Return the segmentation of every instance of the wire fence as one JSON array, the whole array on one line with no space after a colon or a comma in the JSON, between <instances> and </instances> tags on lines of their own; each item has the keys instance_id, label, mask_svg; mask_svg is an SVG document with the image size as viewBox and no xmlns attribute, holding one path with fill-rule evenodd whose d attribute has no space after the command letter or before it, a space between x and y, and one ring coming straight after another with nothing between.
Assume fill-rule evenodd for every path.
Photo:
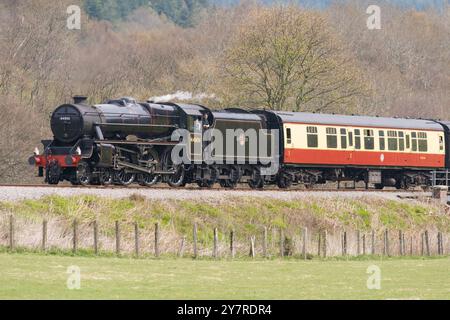
<instances>
[{"instance_id":1,"label":"wire fence","mask_svg":"<svg viewBox=\"0 0 450 320\"><path fill-rule=\"evenodd\" d=\"M2 215L0 219L0 244L12 251L21 248L45 251L56 249L70 251L76 254L82 250L88 250L95 254L102 252L114 253L118 255L131 255L135 257L152 256L158 257L166 255L197 258L206 257L218 259L248 256L253 258L262 257L292 257L300 259L309 259L323 257L380 255L389 256L423 256L444 255L449 253L450 243L448 235L436 229L416 231L407 231L387 229L373 230L357 230L336 228L330 229L315 229L301 228L294 234L285 234L284 228L270 227L254 227L255 233L249 236L238 235L234 230L221 230L217 228L201 231L197 223L193 223L190 233L180 234L173 225L163 227L158 222L150 227L142 227L136 222L131 224L118 221L102 224L97 221L81 222L77 220L58 219L30 220L23 217L18 218L13 215Z\"/></svg>"}]
</instances>

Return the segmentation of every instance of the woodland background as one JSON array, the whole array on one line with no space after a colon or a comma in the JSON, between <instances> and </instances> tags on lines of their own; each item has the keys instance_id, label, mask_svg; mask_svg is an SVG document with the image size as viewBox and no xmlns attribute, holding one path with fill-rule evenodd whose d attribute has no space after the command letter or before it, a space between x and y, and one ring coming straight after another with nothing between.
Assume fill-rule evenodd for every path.
<instances>
[{"instance_id":1,"label":"woodland background","mask_svg":"<svg viewBox=\"0 0 450 320\"><path fill-rule=\"evenodd\" d=\"M447 1L252 1L214 0L104 0L72 0L50 1L0 0L0 183L32 181L36 171L27 165L27 159L42 138L51 138L49 115L54 108L77 94L87 95L91 103L98 103L108 98L134 95L139 101L180 91L188 92L192 102L199 102L216 109L228 106L290 110L450 119L450 6ZM74 4L82 8L81 30L67 30L67 7ZM381 30L368 30L366 8L373 3L381 7Z\"/></svg>"}]
</instances>

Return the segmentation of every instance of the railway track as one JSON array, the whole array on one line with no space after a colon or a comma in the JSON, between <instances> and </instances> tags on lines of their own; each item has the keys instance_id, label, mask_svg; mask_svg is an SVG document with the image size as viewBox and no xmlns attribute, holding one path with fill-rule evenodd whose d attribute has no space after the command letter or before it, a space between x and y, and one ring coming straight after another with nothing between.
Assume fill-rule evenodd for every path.
<instances>
[{"instance_id":1,"label":"railway track","mask_svg":"<svg viewBox=\"0 0 450 320\"><path fill-rule=\"evenodd\" d=\"M365 192L388 193L423 193L423 189L410 189L406 190L391 188L386 188L382 190L376 189L354 188L316 188L292 187L288 189L280 189L274 186L268 186L263 189L252 189L249 187L240 187L229 189L219 187L205 188L201 188L197 186L187 186L179 188L174 188L163 184L149 187L137 185L124 186L120 185L114 185L104 186L100 185L82 186L76 186L68 184L53 185L43 184L0 184L0 188L6 187L17 188L45 188L68 189L79 189L84 190L95 189L106 190L110 189L121 190L131 190L135 189L140 190L197 190L220 191L229 193L235 191L269 192L327 192Z\"/></svg>"}]
</instances>

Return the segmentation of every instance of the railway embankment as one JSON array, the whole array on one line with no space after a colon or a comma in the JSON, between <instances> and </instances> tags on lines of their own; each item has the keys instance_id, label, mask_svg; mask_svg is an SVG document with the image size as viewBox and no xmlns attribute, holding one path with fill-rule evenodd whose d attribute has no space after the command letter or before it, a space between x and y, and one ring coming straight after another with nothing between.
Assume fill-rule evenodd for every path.
<instances>
[{"instance_id":1,"label":"railway embankment","mask_svg":"<svg viewBox=\"0 0 450 320\"><path fill-rule=\"evenodd\" d=\"M69 194L57 194L11 200L0 199L0 246L17 250L22 248L52 252L116 253L121 255L162 256L185 256L225 258L244 256L266 257L289 256L303 258L368 255L427 255L448 254L450 247L450 216L445 206L434 200L419 197L399 199L390 193L303 192L261 192L252 194L211 190L175 190L176 197L168 198L160 195L174 190L159 190L159 197L147 197L137 192L120 197L115 196L113 190L103 190L102 196L94 194L73 195Z\"/></svg>"}]
</instances>

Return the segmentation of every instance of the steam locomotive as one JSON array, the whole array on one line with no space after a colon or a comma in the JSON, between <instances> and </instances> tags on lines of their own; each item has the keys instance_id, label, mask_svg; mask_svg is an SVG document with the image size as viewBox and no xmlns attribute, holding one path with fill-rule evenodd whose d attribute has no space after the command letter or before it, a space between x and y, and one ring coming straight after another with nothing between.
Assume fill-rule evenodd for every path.
<instances>
[{"instance_id":1,"label":"steam locomotive","mask_svg":"<svg viewBox=\"0 0 450 320\"><path fill-rule=\"evenodd\" d=\"M294 184L302 184L307 187L332 181L362 181L379 189L388 186L403 188L429 185L432 171L442 170L450 166L450 123L431 120L319 114L312 113L259 110L248 111L237 108L214 111L204 106L194 104L139 102L132 98L126 97L107 101L103 104L89 105L86 97L77 96L72 103L64 104L56 108L51 117L52 140L43 140L44 152L36 150L29 163L38 167L39 176L45 177L46 183L55 185L65 180L75 185L110 184L130 185L135 182L147 187L163 181L173 187L181 187L193 182L202 187L211 187L216 183L225 188L233 188L244 181L252 188L262 188L266 185L273 184L281 188L288 188ZM226 162L210 162L203 156L207 145L203 138L211 128L227 137L216 150ZM183 157L188 160L181 163L173 161L174 147L184 144ZM269 150L265 155L254 154L249 150L264 146ZM174 133L182 128L188 135L174 139ZM264 173L268 166L277 163L276 168L269 174ZM253 139L248 132L265 132ZM233 151L240 148L245 152L238 155ZM228 131L240 134L228 135Z\"/></svg>"}]
</instances>

